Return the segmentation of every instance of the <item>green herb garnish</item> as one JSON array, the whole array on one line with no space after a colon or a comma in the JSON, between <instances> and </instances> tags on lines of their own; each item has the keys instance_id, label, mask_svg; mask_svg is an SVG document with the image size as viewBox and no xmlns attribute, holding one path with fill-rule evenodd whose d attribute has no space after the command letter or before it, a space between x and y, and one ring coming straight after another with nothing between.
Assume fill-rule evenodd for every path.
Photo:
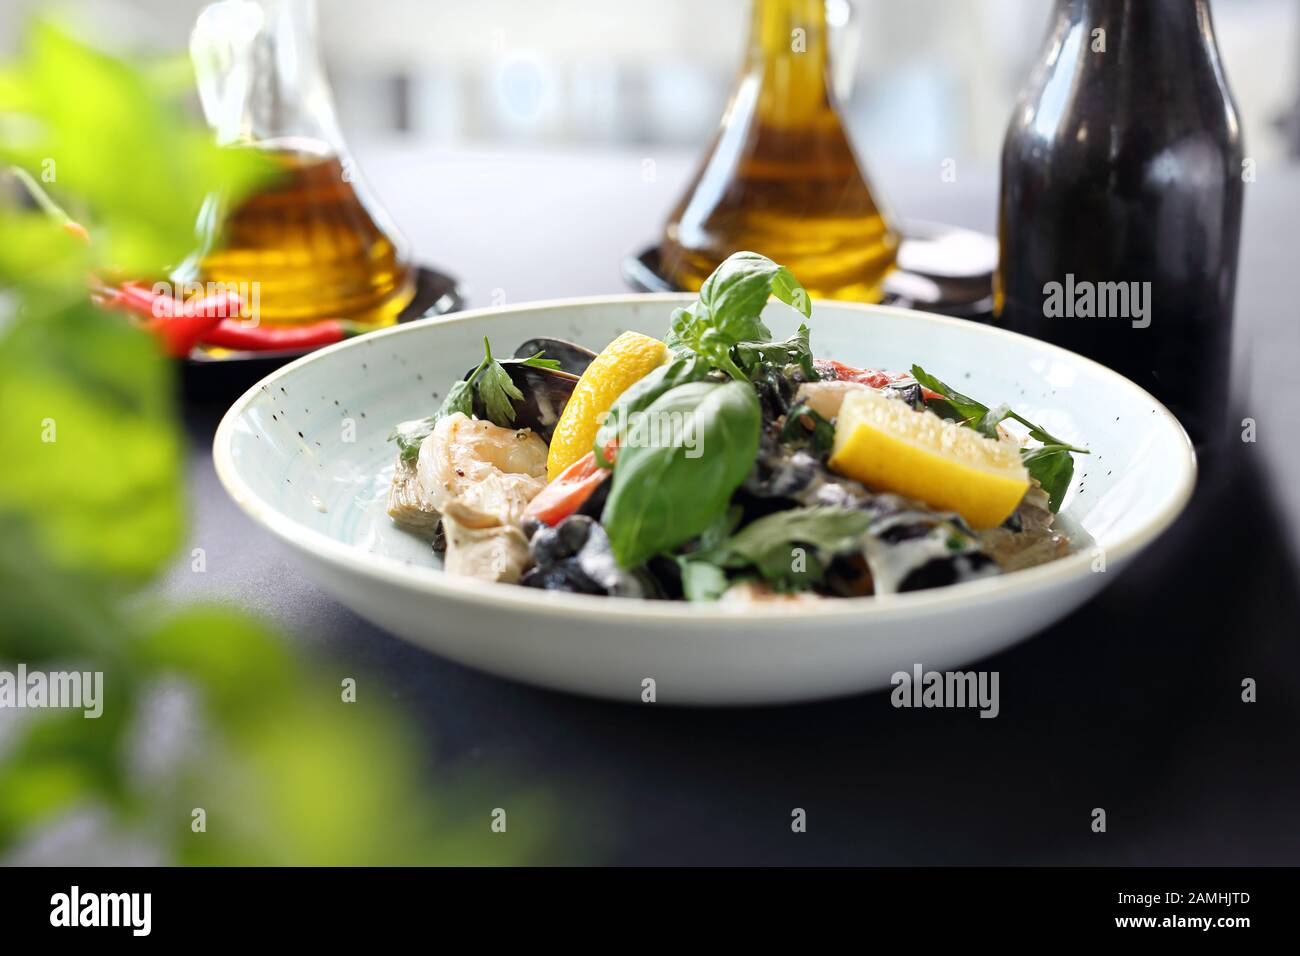
<instances>
[{"instance_id":1,"label":"green herb garnish","mask_svg":"<svg viewBox=\"0 0 1300 956\"><path fill-rule=\"evenodd\" d=\"M613 485L603 518L615 557L624 567L633 567L655 554L668 553L714 526L726 513L732 495L749 472L757 455L762 413L752 381L773 368L780 373L793 364L810 380L816 380L806 326L785 342L774 342L760 315L772 295L808 316L812 310L808 295L790 270L755 252L740 252L729 257L703 282L697 302L674 311L666 343L678 358L628 389L611 410L595 439L596 458L608 468L604 447L614 438L620 440ZM646 423L660 431L665 420L689 424L694 445L647 441ZM711 571L691 568L688 561L682 566L684 588L706 592L719 578ZM734 381L719 382L711 376L718 369Z\"/></svg>"},{"instance_id":2,"label":"green herb garnish","mask_svg":"<svg viewBox=\"0 0 1300 956\"><path fill-rule=\"evenodd\" d=\"M773 335L759 317L771 295L799 310L807 318L811 313L811 304L807 293L788 269L757 253L740 251L727 258L703 283L697 302L673 311L667 345L676 352L691 352L738 380L747 380L748 375L732 356L732 349L742 343L769 343Z\"/></svg>"},{"instance_id":3,"label":"green herb garnish","mask_svg":"<svg viewBox=\"0 0 1300 956\"><path fill-rule=\"evenodd\" d=\"M478 377L478 394L483 402L488 418L495 424L505 427L513 423L515 416L512 400L521 400L523 395L504 368L493 358L488 338L484 336L485 357L474 377Z\"/></svg>"},{"instance_id":4,"label":"green herb garnish","mask_svg":"<svg viewBox=\"0 0 1300 956\"><path fill-rule=\"evenodd\" d=\"M773 513L756 520L713 547L680 557L685 595L692 600L713 600L733 582L726 577L728 573L744 578L757 576L777 590L786 592L807 590L822 581L826 568L835 556L861 549L862 540L874 518L862 510L830 506L815 506Z\"/></svg>"},{"instance_id":5,"label":"green herb garnish","mask_svg":"<svg viewBox=\"0 0 1300 956\"><path fill-rule=\"evenodd\" d=\"M420 445L432 432L441 419L457 412L473 417L475 389L486 410L489 420L501 427L510 427L516 418L512 401L523 400L523 394L510 378L508 372L492 355L489 340L484 336L485 356L477 368L463 379L453 384L437 412L432 416L400 423L390 433L387 440L397 442L401 460L405 462L413 461L418 455ZM518 363L538 368L559 369L559 360L542 358L544 352L540 351Z\"/></svg>"},{"instance_id":6,"label":"green herb garnish","mask_svg":"<svg viewBox=\"0 0 1300 956\"><path fill-rule=\"evenodd\" d=\"M796 333L783 342L760 342L748 341L737 344L732 351L736 364L753 379L764 369L771 367L781 369L796 365L806 381L817 381L820 377L814 367L808 327L802 323Z\"/></svg>"}]
</instances>

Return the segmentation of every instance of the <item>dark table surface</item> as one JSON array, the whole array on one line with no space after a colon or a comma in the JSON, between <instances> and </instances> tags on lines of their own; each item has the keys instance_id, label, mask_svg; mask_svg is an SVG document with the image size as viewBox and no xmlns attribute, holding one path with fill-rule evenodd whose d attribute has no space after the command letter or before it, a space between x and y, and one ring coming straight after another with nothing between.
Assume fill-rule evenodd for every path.
<instances>
[{"instance_id":1,"label":"dark table surface","mask_svg":"<svg viewBox=\"0 0 1300 956\"><path fill-rule=\"evenodd\" d=\"M1249 186L1239 288L1235 419L1256 418L1258 441L1239 443L1204 468L1194 501L1177 526L1081 611L1027 642L979 665L1001 674L1001 716L990 721L963 710L895 710L884 693L814 705L719 711L607 704L517 685L442 660L368 625L303 578L284 550L227 499L213 474L209 444L224 401L188 407L193 506L192 545L206 551L207 573L190 574L188 548L166 584L176 598L219 597L266 616L310 655L385 690L420 729L432 767L492 769L522 790L546 790L582 810L558 816L548 861L725 864L1296 864L1300 862L1300 582L1295 560L1300 534L1300 449L1295 422L1300 406L1300 317L1292 289L1297 263L1293 218L1300 209L1300 171L1277 169ZM617 267L621 254L652 237L690 169L686 155L444 153L378 148L362 155L362 164L422 258L458 272L470 283L470 304L623 291ZM989 170L975 168L945 183L936 170L887 171L877 181L901 214L990 230L997 190ZM1248 676L1258 682L1258 702L1243 703L1240 685ZM792 809L807 811L807 833L791 833ZM1095 807L1107 811L1107 832L1090 830Z\"/></svg>"}]
</instances>

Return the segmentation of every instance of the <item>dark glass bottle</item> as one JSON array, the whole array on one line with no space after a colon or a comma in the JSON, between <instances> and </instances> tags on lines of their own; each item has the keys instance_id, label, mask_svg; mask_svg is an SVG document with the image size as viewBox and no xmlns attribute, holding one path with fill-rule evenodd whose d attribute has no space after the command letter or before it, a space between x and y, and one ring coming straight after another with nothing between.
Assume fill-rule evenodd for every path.
<instances>
[{"instance_id":1,"label":"dark glass bottle","mask_svg":"<svg viewBox=\"0 0 1300 956\"><path fill-rule=\"evenodd\" d=\"M1221 434L1228 391L1232 317L1242 206L1244 154L1236 109L1220 63L1207 0L1059 0L1044 56L1020 98L1003 146L999 219L1000 262L995 285L995 314L1000 324L1092 357L1121 372L1168 404L1198 445L1215 444Z\"/></svg>"}]
</instances>

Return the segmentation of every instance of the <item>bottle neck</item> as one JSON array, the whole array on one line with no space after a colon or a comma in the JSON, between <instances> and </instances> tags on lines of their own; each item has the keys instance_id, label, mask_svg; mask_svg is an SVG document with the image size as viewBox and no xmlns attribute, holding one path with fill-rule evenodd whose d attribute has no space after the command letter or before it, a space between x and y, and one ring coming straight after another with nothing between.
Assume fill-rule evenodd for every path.
<instances>
[{"instance_id":1,"label":"bottle neck","mask_svg":"<svg viewBox=\"0 0 1300 956\"><path fill-rule=\"evenodd\" d=\"M761 83L760 110L770 120L779 122L784 118L805 117L825 109L830 101L829 76L829 41L825 0L752 0L750 36L744 73Z\"/></svg>"},{"instance_id":2,"label":"bottle neck","mask_svg":"<svg viewBox=\"0 0 1300 956\"><path fill-rule=\"evenodd\" d=\"M317 47L315 0L220 0L203 9L191 38L191 53L205 114L223 143L253 144L277 140L315 141L336 150L342 149L330 93Z\"/></svg>"},{"instance_id":3,"label":"bottle neck","mask_svg":"<svg viewBox=\"0 0 1300 956\"><path fill-rule=\"evenodd\" d=\"M1094 27L1119 29L1126 26L1157 31L1163 29L1210 28L1209 0L1058 0L1058 12L1067 19Z\"/></svg>"},{"instance_id":4,"label":"bottle neck","mask_svg":"<svg viewBox=\"0 0 1300 956\"><path fill-rule=\"evenodd\" d=\"M1191 73L1220 72L1219 58L1208 0L1058 0L1057 20L1048 45L1069 48L1072 44L1087 55L1082 58L1093 67L1084 71L1099 82L1115 70L1105 64L1112 60L1126 65L1119 72L1127 75L1184 76L1190 84ZM1105 52L1105 57L1090 55Z\"/></svg>"}]
</instances>

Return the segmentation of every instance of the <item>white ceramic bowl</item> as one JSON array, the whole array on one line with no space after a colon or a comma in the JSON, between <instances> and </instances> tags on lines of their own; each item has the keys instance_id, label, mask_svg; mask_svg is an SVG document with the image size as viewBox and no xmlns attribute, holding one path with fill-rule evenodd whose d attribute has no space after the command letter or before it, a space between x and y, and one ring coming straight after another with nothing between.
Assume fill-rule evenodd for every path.
<instances>
[{"instance_id":1,"label":"white ceramic bowl","mask_svg":"<svg viewBox=\"0 0 1300 956\"><path fill-rule=\"evenodd\" d=\"M1197 469L1191 445L1176 419L1148 393L1099 364L1038 341L982 325L886 307L817 302L810 323L815 355L878 368L907 370L913 362L990 406L1006 401L1062 439L1091 448L1092 456L1080 457L1062 516L1081 549L1060 561L1000 577L882 598L829 599L814 605L769 605L742 611L720 606L561 594L446 576L427 545L393 527L385 513L385 493L396 452L385 439L393 423L432 413L450 384L479 362L485 333L503 356L528 337L553 334L599 349L625 328L663 336L671 310L690 296L650 295L577 299L486 309L404 325L321 350L280 369L235 402L216 432L214 458L219 478L239 506L297 552L306 574L359 614L414 643L478 669L548 687L627 701L641 701L644 679L652 678L658 703L739 704L808 700L884 688L897 670L953 670L1043 630L1087 600L1176 519L1191 494ZM764 316L778 338L798 326L795 312L774 301Z\"/></svg>"}]
</instances>

